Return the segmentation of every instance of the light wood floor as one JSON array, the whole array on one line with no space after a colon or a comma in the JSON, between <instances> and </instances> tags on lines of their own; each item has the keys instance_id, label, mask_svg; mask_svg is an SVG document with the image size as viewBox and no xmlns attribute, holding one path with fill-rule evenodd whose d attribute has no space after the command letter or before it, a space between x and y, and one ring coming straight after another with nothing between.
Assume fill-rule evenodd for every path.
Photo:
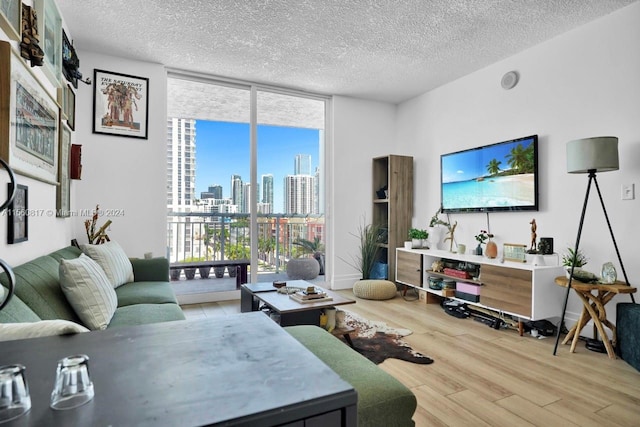
<instances>
[{"instance_id":1,"label":"light wood floor","mask_svg":"<svg viewBox=\"0 0 640 427\"><path fill-rule=\"evenodd\" d=\"M398 297L387 301L373 301L357 299L357 303L343 307L370 319L386 321L390 326L410 329L414 333L405 339L412 347L435 360L432 365L418 365L389 358L379 366L413 390L418 399L418 408L413 418L417 426L640 426L640 373L622 360L610 360L606 355L585 350L583 342L579 343L575 353L569 353L569 346L559 346L557 355L553 356L554 338L537 339L530 336L521 337L513 330L496 330L470 319L458 319L448 315L436 304L426 304L422 301L407 301ZM239 300L216 303L192 305L183 307L188 318L221 316L239 312ZM346 296L354 298L351 291L339 291Z\"/></svg>"}]
</instances>

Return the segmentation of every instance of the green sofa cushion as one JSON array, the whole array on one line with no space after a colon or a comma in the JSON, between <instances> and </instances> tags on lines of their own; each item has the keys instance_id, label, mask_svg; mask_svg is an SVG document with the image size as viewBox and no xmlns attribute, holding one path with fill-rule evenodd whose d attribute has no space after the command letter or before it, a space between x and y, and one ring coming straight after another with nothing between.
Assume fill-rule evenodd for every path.
<instances>
[{"instance_id":1,"label":"green sofa cushion","mask_svg":"<svg viewBox=\"0 0 640 427\"><path fill-rule=\"evenodd\" d=\"M405 386L392 376L367 359L325 330L317 326L305 325L284 327L284 329L299 341L347 382L352 385L358 394L358 405L357 410L359 426L384 426L388 427L415 426L412 418L417 406L416 396Z\"/></svg>"},{"instance_id":2,"label":"green sofa cushion","mask_svg":"<svg viewBox=\"0 0 640 427\"><path fill-rule=\"evenodd\" d=\"M137 282L127 283L115 289L118 301L118 307L122 307L137 304L159 304L172 303L177 304L177 300L169 282Z\"/></svg>"},{"instance_id":3,"label":"green sofa cushion","mask_svg":"<svg viewBox=\"0 0 640 427\"><path fill-rule=\"evenodd\" d=\"M50 320L57 319L68 320L78 323L82 323L68 302L59 284L59 259L75 259L82 253L78 248L68 247L44 256L39 257L13 268L16 279L15 294L37 314L41 320ZM1 281L7 278L0 278Z\"/></svg>"},{"instance_id":4,"label":"green sofa cushion","mask_svg":"<svg viewBox=\"0 0 640 427\"><path fill-rule=\"evenodd\" d=\"M9 302L0 312L0 323L13 323L32 322L36 322L41 320L21 299L14 294Z\"/></svg>"},{"instance_id":5,"label":"green sofa cushion","mask_svg":"<svg viewBox=\"0 0 640 427\"><path fill-rule=\"evenodd\" d=\"M109 325L109 328L123 326L128 326L155 323L167 321L182 320L186 319L180 307L176 304L167 303L169 304L136 304L117 308L115 313Z\"/></svg>"},{"instance_id":6,"label":"green sofa cushion","mask_svg":"<svg viewBox=\"0 0 640 427\"><path fill-rule=\"evenodd\" d=\"M138 282L143 281L168 282L170 281L169 276L169 262L167 258L156 257L156 258L145 259L137 258L131 258L130 260L132 264L134 273L134 280Z\"/></svg>"},{"instance_id":7,"label":"green sofa cushion","mask_svg":"<svg viewBox=\"0 0 640 427\"><path fill-rule=\"evenodd\" d=\"M47 255L50 256L59 262L62 259L71 259L79 257L81 253L82 253L80 249L74 246L70 246L57 250Z\"/></svg>"}]
</instances>

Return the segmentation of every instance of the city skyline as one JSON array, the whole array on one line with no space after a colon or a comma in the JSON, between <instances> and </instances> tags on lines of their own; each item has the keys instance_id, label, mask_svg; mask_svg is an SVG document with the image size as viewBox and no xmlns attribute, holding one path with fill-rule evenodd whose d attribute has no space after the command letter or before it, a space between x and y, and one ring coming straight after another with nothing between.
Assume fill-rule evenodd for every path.
<instances>
[{"instance_id":1,"label":"city skyline","mask_svg":"<svg viewBox=\"0 0 640 427\"><path fill-rule=\"evenodd\" d=\"M249 124L243 123L217 122L196 120L196 172L195 197L199 199L202 192L207 192L209 186L222 185L223 198L231 198L231 180L233 175L239 175L244 183L249 182ZM258 165L257 178L260 191L258 202L262 197L262 175L273 175L273 212L282 212L284 208L284 184L286 176L295 174L296 166L296 154L309 155L310 174L314 175L319 161L320 131L316 129L311 129L258 125ZM224 154L224 160L220 161L220 153Z\"/></svg>"}]
</instances>

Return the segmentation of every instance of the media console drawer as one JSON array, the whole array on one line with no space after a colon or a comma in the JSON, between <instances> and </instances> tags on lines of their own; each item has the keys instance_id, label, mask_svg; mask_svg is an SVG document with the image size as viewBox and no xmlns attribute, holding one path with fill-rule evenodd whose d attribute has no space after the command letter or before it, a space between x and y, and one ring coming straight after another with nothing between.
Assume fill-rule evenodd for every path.
<instances>
[{"instance_id":1,"label":"media console drawer","mask_svg":"<svg viewBox=\"0 0 640 427\"><path fill-rule=\"evenodd\" d=\"M483 305L521 315L525 317L531 317L532 301L532 271L517 269L507 267L488 265L483 265L481 269L481 277L480 279L483 284L480 301Z\"/></svg>"}]
</instances>

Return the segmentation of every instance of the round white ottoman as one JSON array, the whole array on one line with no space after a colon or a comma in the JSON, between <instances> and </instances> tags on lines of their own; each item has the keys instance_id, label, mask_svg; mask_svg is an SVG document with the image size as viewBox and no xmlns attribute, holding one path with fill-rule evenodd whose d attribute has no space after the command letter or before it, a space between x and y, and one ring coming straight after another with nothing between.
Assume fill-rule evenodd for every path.
<instances>
[{"instance_id":1,"label":"round white ottoman","mask_svg":"<svg viewBox=\"0 0 640 427\"><path fill-rule=\"evenodd\" d=\"M397 290L395 283L387 280L358 280L353 287L353 292L356 297L364 299L377 300L385 300L394 298L396 296Z\"/></svg>"}]
</instances>

